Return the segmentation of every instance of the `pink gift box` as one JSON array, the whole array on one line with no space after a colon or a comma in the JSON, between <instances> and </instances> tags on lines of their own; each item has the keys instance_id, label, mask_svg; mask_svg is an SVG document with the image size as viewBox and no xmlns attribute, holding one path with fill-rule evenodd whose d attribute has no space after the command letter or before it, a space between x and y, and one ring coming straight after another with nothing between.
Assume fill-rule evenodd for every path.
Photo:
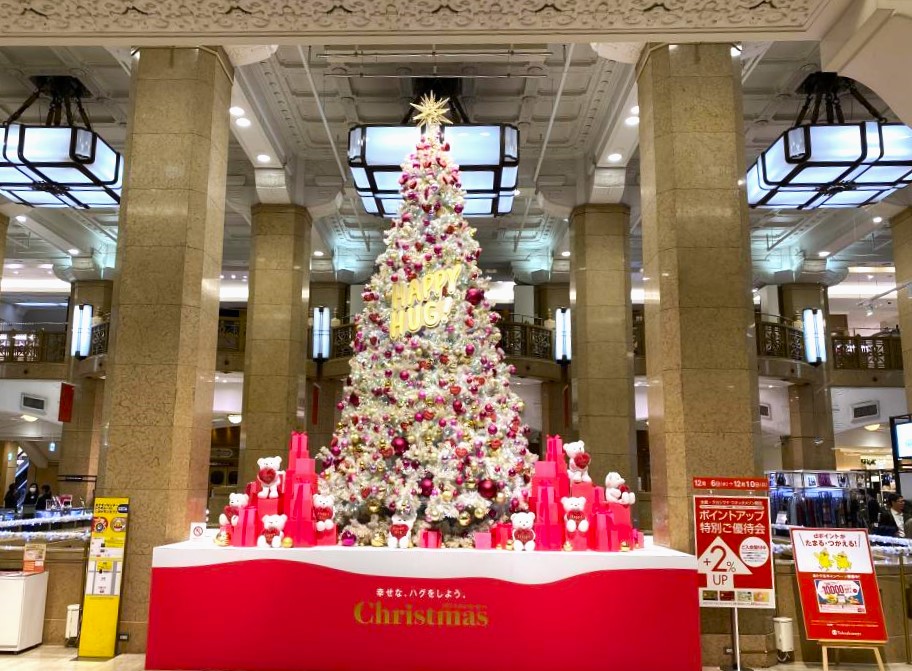
<instances>
[{"instance_id":1,"label":"pink gift box","mask_svg":"<svg viewBox=\"0 0 912 671\"><path fill-rule=\"evenodd\" d=\"M492 549L492 539L493 537L491 532L474 532L474 547L477 549Z\"/></svg>"},{"instance_id":2,"label":"pink gift box","mask_svg":"<svg viewBox=\"0 0 912 671\"><path fill-rule=\"evenodd\" d=\"M292 501L289 506L289 518L287 524L287 533L291 536L295 546L313 546L316 542L316 532L313 517L313 496L310 484L306 483L296 483L293 489Z\"/></svg>"},{"instance_id":3,"label":"pink gift box","mask_svg":"<svg viewBox=\"0 0 912 671\"><path fill-rule=\"evenodd\" d=\"M631 512L631 508L632 507L613 502L607 503L608 509L611 513L615 524L620 526L625 525L632 528Z\"/></svg>"},{"instance_id":4,"label":"pink gift box","mask_svg":"<svg viewBox=\"0 0 912 671\"><path fill-rule=\"evenodd\" d=\"M612 534L614 527L610 513L603 511L596 512L590 525L589 540L589 545L590 549L603 552L612 551ZM617 542L615 532L615 546Z\"/></svg>"},{"instance_id":5,"label":"pink gift box","mask_svg":"<svg viewBox=\"0 0 912 671\"><path fill-rule=\"evenodd\" d=\"M595 502L595 486L590 482L588 483L574 483L570 485L570 496L575 497L582 497L586 499L587 503L587 510L592 510Z\"/></svg>"},{"instance_id":6,"label":"pink gift box","mask_svg":"<svg viewBox=\"0 0 912 671\"><path fill-rule=\"evenodd\" d=\"M274 515L279 514L279 498L257 498L256 502L258 517L260 521L265 515Z\"/></svg>"},{"instance_id":7,"label":"pink gift box","mask_svg":"<svg viewBox=\"0 0 912 671\"><path fill-rule=\"evenodd\" d=\"M332 529L325 531L315 531L315 537L316 545L321 546L329 546L336 545L338 541L337 536L337 528L335 525Z\"/></svg>"},{"instance_id":8,"label":"pink gift box","mask_svg":"<svg viewBox=\"0 0 912 671\"><path fill-rule=\"evenodd\" d=\"M238 519L238 523L234 526L231 537L231 545L235 547L248 547L255 546L258 533L257 514L257 509L254 505L249 505L239 509Z\"/></svg>"}]
</instances>

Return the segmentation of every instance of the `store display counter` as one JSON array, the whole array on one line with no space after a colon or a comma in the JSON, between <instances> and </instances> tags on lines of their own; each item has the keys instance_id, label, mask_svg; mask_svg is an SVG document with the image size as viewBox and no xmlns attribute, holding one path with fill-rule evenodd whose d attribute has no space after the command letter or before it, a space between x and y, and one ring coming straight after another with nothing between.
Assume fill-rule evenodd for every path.
<instances>
[{"instance_id":1,"label":"store display counter","mask_svg":"<svg viewBox=\"0 0 912 671\"><path fill-rule=\"evenodd\" d=\"M48 580L47 572L35 573L17 572L0 572L0 652L19 652L39 645L42 641Z\"/></svg>"},{"instance_id":2,"label":"store display counter","mask_svg":"<svg viewBox=\"0 0 912 671\"><path fill-rule=\"evenodd\" d=\"M631 552L514 552L502 550L446 550L328 547L279 549L219 547L205 543L186 542L154 548L146 661L147 669L278 671L305 669L312 671L382 671L547 670L602 671L608 667L694 671L701 669L696 560L690 555L652 546Z\"/></svg>"}]
</instances>

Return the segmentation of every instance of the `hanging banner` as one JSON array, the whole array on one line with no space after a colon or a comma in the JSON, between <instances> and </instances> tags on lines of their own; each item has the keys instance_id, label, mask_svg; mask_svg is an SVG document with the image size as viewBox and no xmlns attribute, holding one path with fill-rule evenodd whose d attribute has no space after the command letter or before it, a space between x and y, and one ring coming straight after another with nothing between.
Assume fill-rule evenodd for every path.
<instances>
[{"instance_id":1,"label":"hanging banner","mask_svg":"<svg viewBox=\"0 0 912 671\"><path fill-rule=\"evenodd\" d=\"M700 606L720 608L775 608L775 592L770 522L769 499L765 497L733 496L694 496L696 554L698 558L698 585Z\"/></svg>"},{"instance_id":2,"label":"hanging banner","mask_svg":"<svg viewBox=\"0 0 912 671\"><path fill-rule=\"evenodd\" d=\"M805 628L808 640L849 642L854 643L886 643L887 635L876 575L866 530L824 528L818 529L801 528L790 530Z\"/></svg>"},{"instance_id":3,"label":"hanging banner","mask_svg":"<svg viewBox=\"0 0 912 671\"><path fill-rule=\"evenodd\" d=\"M115 656L121 590L122 584L126 541L128 528L129 500L125 498L97 498L94 504L90 543L79 645L78 657L109 658Z\"/></svg>"}]
</instances>

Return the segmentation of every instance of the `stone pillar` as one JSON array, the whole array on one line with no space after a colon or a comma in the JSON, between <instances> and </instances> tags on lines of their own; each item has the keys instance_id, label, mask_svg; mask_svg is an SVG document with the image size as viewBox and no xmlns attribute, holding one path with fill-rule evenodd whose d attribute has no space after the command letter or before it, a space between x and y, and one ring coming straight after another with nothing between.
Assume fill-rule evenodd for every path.
<instances>
[{"instance_id":1,"label":"stone pillar","mask_svg":"<svg viewBox=\"0 0 912 671\"><path fill-rule=\"evenodd\" d=\"M891 227L893 242L893 255L896 272L895 277L896 286L903 286L912 281L912 207L905 209L891 219ZM899 312L899 325L900 329L906 394L908 408L912 408L912 290L907 287L897 292L897 304Z\"/></svg>"},{"instance_id":2,"label":"stone pillar","mask_svg":"<svg viewBox=\"0 0 912 671\"><path fill-rule=\"evenodd\" d=\"M608 471L618 471L632 483L636 483L634 387L632 331L629 226L629 207L619 204L589 204L575 208L571 215L571 296L573 350L572 371L574 391L577 403L579 435L592 457L590 473L595 482L602 482Z\"/></svg>"},{"instance_id":3,"label":"stone pillar","mask_svg":"<svg viewBox=\"0 0 912 671\"><path fill-rule=\"evenodd\" d=\"M70 306L67 329L66 365L67 381L75 387L72 420L63 424L60 445L59 474L63 476L97 476L102 420L104 380L92 377L78 377L75 370L78 360L70 356L74 307L83 304L91 304L95 316L110 314L113 286L113 282L109 280L78 280L71 283ZM57 488L61 494L72 494L78 503L80 499L87 502L94 496L95 484L90 482L61 481Z\"/></svg>"},{"instance_id":4,"label":"stone pillar","mask_svg":"<svg viewBox=\"0 0 912 671\"><path fill-rule=\"evenodd\" d=\"M808 384L789 386L790 434L782 448L782 469L807 469L832 470L836 468L832 405L828 373L830 364L822 364L816 369L814 379ZM826 325L829 317L827 287L818 283L792 283L779 286L778 295L782 316L789 320L801 320L804 308L822 309ZM833 355L828 332L826 333L826 346L829 359Z\"/></svg>"},{"instance_id":5,"label":"stone pillar","mask_svg":"<svg viewBox=\"0 0 912 671\"><path fill-rule=\"evenodd\" d=\"M744 476L760 473L758 386L746 195L739 183L744 177L744 148L740 69L727 44L677 44L649 48L638 79L644 273L649 419L654 531L656 543L692 553L692 477L697 475Z\"/></svg>"},{"instance_id":6,"label":"stone pillar","mask_svg":"<svg viewBox=\"0 0 912 671\"><path fill-rule=\"evenodd\" d=\"M223 51L203 48L141 48L133 60L126 153L128 158L120 225L104 407L107 437L101 457L98 495L130 497L131 535L126 557L127 577L122 595L120 631L131 636L120 652L140 652L145 648L151 556L154 546L186 538L190 522L205 520L216 345L228 146L228 112L233 72Z\"/></svg>"},{"instance_id":7,"label":"stone pillar","mask_svg":"<svg viewBox=\"0 0 912 671\"><path fill-rule=\"evenodd\" d=\"M578 431L572 425L570 390L569 381L560 381L542 380L541 388L542 435L560 435L565 442L571 442L579 439Z\"/></svg>"},{"instance_id":8,"label":"stone pillar","mask_svg":"<svg viewBox=\"0 0 912 671\"><path fill-rule=\"evenodd\" d=\"M240 483L253 480L257 472L256 461L263 456L286 455L290 431L303 429L303 407L299 410L306 360L311 218L305 208L294 205L261 205L253 206L245 353Z\"/></svg>"}]
</instances>

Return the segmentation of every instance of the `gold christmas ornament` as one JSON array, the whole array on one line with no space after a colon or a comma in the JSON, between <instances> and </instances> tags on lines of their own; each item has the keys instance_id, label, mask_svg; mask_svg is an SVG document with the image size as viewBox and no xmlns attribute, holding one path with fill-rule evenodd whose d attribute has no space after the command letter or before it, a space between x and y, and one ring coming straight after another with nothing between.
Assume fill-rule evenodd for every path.
<instances>
[{"instance_id":1,"label":"gold christmas ornament","mask_svg":"<svg viewBox=\"0 0 912 671\"><path fill-rule=\"evenodd\" d=\"M231 540L231 536L229 531L224 530L220 530L214 539L214 543L218 546L222 547L226 547L230 545Z\"/></svg>"},{"instance_id":2,"label":"gold christmas ornament","mask_svg":"<svg viewBox=\"0 0 912 671\"><path fill-rule=\"evenodd\" d=\"M294 543L292 538L289 536L284 536L281 542L281 546L284 548L290 548L294 547Z\"/></svg>"},{"instance_id":3,"label":"gold christmas ornament","mask_svg":"<svg viewBox=\"0 0 912 671\"><path fill-rule=\"evenodd\" d=\"M513 539L508 539L505 545L505 549L509 551L513 551L514 543Z\"/></svg>"},{"instance_id":4,"label":"gold christmas ornament","mask_svg":"<svg viewBox=\"0 0 912 671\"><path fill-rule=\"evenodd\" d=\"M480 520L484 518L486 514L486 512L484 508L479 507L474 509L474 514L475 518Z\"/></svg>"},{"instance_id":5,"label":"gold christmas ornament","mask_svg":"<svg viewBox=\"0 0 912 671\"><path fill-rule=\"evenodd\" d=\"M371 539L371 546L376 547L382 547L386 546L386 540L382 531L376 531L373 535Z\"/></svg>"},{"instance_id":6,"label":"gold christmas ornament","mask_svg":"<svg viewBox=\"0 0 912 671\"><path fill-rule=\"evenodd\" d=\"M620 551L622 552L626 552L630 551L630 547L626 541L623 541L620 546Z\"/></svg>"},{"instance_id":7,"label":"gold christmas ornament","mask_svg":"<svg viewBox=\"0 0 912 671\"><path fill-rule=\"evenodd\" d=\"M573 547L570 541L568 541L564 543L563 547L563 551L572 551Z\"/></svg>"},{"instance_id":8,"label":"gold christmas ornament","mask_svg":"<svg viewBox=\"0 0 912 671\"><path fill-rule=\"evenodd\" d=\"M368 511L372 514L376 514L380 509L380 502L374 499L370 499L367 504Z\"/></svg>"},{"instance_id":9,"label":"gold christmas ornament","mask_svg":"<svg viewBox=\"0 0 912 671\"><path fill-rule=\"evenodd\" d=\"M441 495L441 497L444 501L449 502L452 500L453 496L453 492L449 490L445 490Z\"/></svg>"},{"instance_id":10,"label":"gold christmas ornament","mask_svg":"<svg viewBox=\"0 0 912 671\"><path fill-rule=\"evenodd\" d=\"M458 518L458 522L460 526L464 527L468 526L471 522L471 516L468 511L464 511L460 512Z\"/></svg>"},{"instance_id":11,"label":"gold christmas ornament","mask_svg":"<svg viewBox=\"0 0 912 671\"><path fill-rule=\"evenodd\" d=\"M501 491L498 491L495 497L496 502L500 504L504 503L506 498L505 494Z\"/></svg>"}]
</instances>

